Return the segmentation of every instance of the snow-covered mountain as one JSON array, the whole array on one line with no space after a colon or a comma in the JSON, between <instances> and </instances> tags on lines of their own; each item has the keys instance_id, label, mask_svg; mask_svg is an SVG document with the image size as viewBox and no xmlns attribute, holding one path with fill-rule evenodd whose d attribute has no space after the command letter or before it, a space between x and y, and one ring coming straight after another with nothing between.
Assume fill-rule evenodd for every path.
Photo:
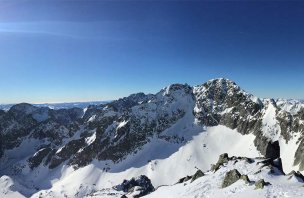
<instances>
[{"instance_id":1,"label":"snow-covered mountain","mask_svg":"<svg viewBox=\"0 0 304 198\"><path fill-rule=\"evenodd\" d=\"M247 192L257 197L273 196L282 197L295 193L298 197L304 197L304 190L298 189L302 184L301 173L304 169L304 143L303 139L304 123L304 105L303 101L289 100L260 99L246 92L233 82L227 79L213 79L201 85L193 87L188 85L174 84L164 88L155 94L138 93L109 103L89 106L85 108L53 109L46 107L39 107L24 103L15 105L6 111L0 110L0 197L118 197L125 196L134 197L146 195L156 197L220 197L247 196ZM239 174L246 174L251 181L246 183L239 181L224 189L220 184L228 171L236 168ZM248 158L228 158L215 169L210 166L216 163L221 153L226 153L230 156L240 156ZM259 185L259 178L271 183L259 191L253 191L255 185ZM273 166L278 169L276 161L281 161L282 167L279 171L270 169ZM193 174L188 181L179 180ZM293 171L298 171L289 176L284 174ZM291 177L300 179L287 180ZM262 158L271 159L266 162ZM202 174L206 176L200 177L196 176ZM197 177L195 181L189 181Z\"/></svg>"},{"instance_id":2,"label":"snow-covered mountain","mask_svg":"<svg viewBox=\"0 0 304 198\"><path fill-rule=\"evenodd\" d=\"M58 103L50 103L36 104L32 104L33 106L42 107L47 107L51 109L57 109L55 110L62 109L67 109L76 107L79 108L85 108L91 105L96 105L105 104L110 102L112 101L92 101L88 102L76 102ZM8 110L13 106L16 104L0 104L0 109L3 110L7 111Z\"/></svg>"}]
</instances>

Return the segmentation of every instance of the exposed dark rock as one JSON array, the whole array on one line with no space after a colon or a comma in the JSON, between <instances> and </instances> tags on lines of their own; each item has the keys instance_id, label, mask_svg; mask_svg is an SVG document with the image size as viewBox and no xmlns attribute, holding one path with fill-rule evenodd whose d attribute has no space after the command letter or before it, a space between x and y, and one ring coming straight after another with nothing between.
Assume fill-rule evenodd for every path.
<instances>
[{"instance_id":1,"label":"exposed dark rock","mask_svg":"<svg viewBox=\"0 0 304 198\"><path fill-rule=\"evenodd\" d=\"M197 99L197 103L196 105L198 110L194 112L199 121L204 124L208 126L212 126L220 124L224 125L232 129L237 128L240 133L245 134L252 132L257 130L259 113L263 106L262 102L260 100L254 101L251 98L252 96L243 91L233 82L229 80L225 79L215 79L208 82L200 86L195 89L195 95ZM256 118L251 120L245 119L249 117L254 115ZM231 109L223 114L222 111L226 109ZM204 92L200 92L203 88Z\"/></svg>"},{"instance_id":2,"label":"exposed dark rock","mask_svg":"<svg viewBox=\"0 0 304 198\"><path fill-rule=\"evenodd\" d=\"M50 148L43 148L41 149L32 157L28 160L29 162L29 167L32 169L40 165L45 157L50 153L52 149Z\"/></svg>"},{"instance_id":3,"label":"exposed dark rock","mask_svg":"<svg viewBox=\"0 0 304 198\"><path fill-rule=\"evenodd\" d=\"M273 142L269 142L267 146L265 157L275 159L280 157L280 149L279 142L277 141Z\"/></svg>"},{"instance_id":4,"label":"exposed dark rock","mask_svg":"<svg viewBox=\"0 0 304 198\"><path fill-rule=\"evenodd\" d=\"M237 157L237 159L245 161L250 164L254 162L254 159L246 157Z\"/></svg>"},{"instance_id":5,"label":"exposed dark rock","mask_svg":"<svg viewBox=\"0 0 304 198\"><path fill-rule=\"evenodd\" d=\"M73 108L69 109L63 109L53 110L52 109L50 117L51 116L53 120L60 124L65 125L66 125L73 122L73 121L77 121L79 118L80 120L83 115L83 110L80 108Z\"/></svg>"},{"instance_id":6,"label":"exposed dark rock","mask_svg":"<svg viewBox=\"0 0 304 198\"><path fill-rule=\"evenodd\" d=\"M201 170L197 170L195 174L192 176L191 181L192 182L201 177L205 175L204 174Z\"/></svg>"},{"instance_id":7,"label":"exposed dark rock","mask_svg":"<svg viewBox=\"0 0 304 198\"><path fill-rule=\"evenodd\" d=\"M219 166L223 166L226 162L227 164L229 160L228 154L226 153L222 154L219 156L218 162L214 165L212 165L211 170L215 172L221 167Z\"/></svg>"},{"instance_id":8,"label":"exposed dark rock","mask_svg":"<svg viewBox=\"0 0 304 198\"><path fill-rule=\"evenodd\" d=\"M187 177L180 178L176 184L181 183L183 183L188 181L193 177L191 176L185 176Z\"/></svg>"},{"instance_id":9,"label":"exposed dark rock","mask_svg":"<svg viewBox=\"0 0 304 198\"><path fill-rule=\"evenodd\" d=\"M262 132L259 133L261 134L257 134L255 139L254 142L254 143L256 147L261 153L263 155L267 158L275 159L280 157L280 148L279 143L278 141L272 142L267 139L267 138L262 135Z\"/></svg>"},{"instance_id":10,"label":"exposed dark rock","mask_svg":"<svg viewBox=\"0 0 304 198\"><path fill-rule=\"evenodd\" d=\"M255 182L255 189L262 189L266 186L270 185L270 183L269 182L265 182L264 179L260 179L262 180L257 180L259 181Z\"/></svg>"},{"instance_id":11,"label":"exposed dark rock","mask_svg":"<svg viewBox=\"0 0 304 198\"><path fill-rule=\"evenodd\" d=\"M127 110L133 107L134 106L138 105L140 103L145 103L149 100L153 98L153 96L152 94L146 95L143 93L137 93L135 94L131 94L130 96L119 99L108 104L106 105L109 107L114 109L114 111L122 111Z\"/></svg>"},{"instance_id":12,"label":"exposed dark rock","mask_svg":"<svg viewBox=\"0 0 304 198\"><path fill-rule=\"evenodd\" d=\"M254 175L256 175L262 172L262 170L259 170L255 172Z\"/></svg>"},{"instance_id":13,"label":"exposed dark rock","mask_svg":"<svg viewBox=\"0 0 304 198\"><path fill-rule=\"evenodd\" d=\"M259 162L258 163L258 164L262 164L264 165L260 168L267 167L269 168L271 173L276 174L274 173L281 174L285 175L285 172L284 174L282 163L281 158L273 159L270 158Z\"/></svg>"},{"instance_id":14,"label":"exposed dark rock","mask_svg":"<svg viewBox=\"0 0 304 198\"><path fill-rule=\"evenodd\" d=\"M302 139L297 149L294 158L295 156L294 165L295 166L299 165L299 171L303 171L304 169L304 139Z\"/></svg>"},{"instance_id":15,"label":"exposed dark rock","mask_svg":"<svg viewBox=\"0 0 304 198\"><path fill-rule=\"evenodd\" d=\"M290 178L294 177L298 180L302 182L304 182L304 176L298 171L293 171L295 170L292 171L288 174L286 175L290 177L287 179L292 179Z\"/></svg>"},{"instance_id":16,"label":"exposed dark rock","mask_svg":"<svg viewBox=\"0 0 304 198\"><path fill-rule=\"evenodd\" d=\"M281 135L283 136L287 143L289 141L292 136L293 117L292 116L290 113L283 111L282 111L276 117L279 122L281 131Z\"/></svg>"},{"instance_id":17,"label":"exposed dark rock","mask_svg":"<svg viewBox=\"0 0 304 198\"><path fill-rule=\"evenodd\" d=\"M1 132L0 133L0 159L2 157L3 153L3 147L2 142L3 138Z\"/></svg>"},{"instance_id":18,"label":"exposed dark rock","mask_svg":"<svg viewBox=\"0 0 304 198\"><path fill-rule=\"evenodd\" d=\"M228 171L225 176L222 184L222 188L225 188L231 185L237 181L241 178L241 174L237 171L239 170L234 169L229 171Z\"/></svg>"},{"instance_id":19,"label":"exposed dark rock","mask_svg":"<svg viewBox=\"0 0 304 198\"><path fill-rule=\"evenodd\" d=\"M8 112L13 113L20 116L20 117L22 116L31 114L39 108L37 107L36 107L30 104L26 103L21 103L14 105L10 108Z\"/></svg>"},{"instance_id":20,"label":"exposed dark rock","mask_svg":"<svg viewBox=\"0 0 304 198\"><path fill-rule=\"evenodd\" d=\"M122 184L115 186L114 189L121 191L130 193L131 192L136 191L134 190L139 191L138 195L135 196L137 197L141 197L150 193L154 191L155 190L152 184L150 179L144 175L142 175L137 178L133 178L130 180L124 180L122 183Z\"/></svg>"},{"instance_id":21,"label":"exposed dark rock","mask_svg":"<svg viewBox=\"0 0 304 198\"><path fill-rule=\"evenodd\" d=\"M246 184L249 184L251 182L248 177L247 175L241 175L240 179L244 180Z\"/></svg>"},{"instance_id":22,"label":"exposed dark rock","mask_svg":"<svg viewBox=\"0 0 304 198\"><path fill-rule=\"evenodd\" d=\"M285 174L283 170L283 167L281 158L278 158L272 161L272 165L275 167L284 174Z\"/></svg>"},{"instance_id":23,"label":"exposed dark rock","mask_svg":"<svg viewBox=\"0 0 304 198\"><path fill-rule=\"evenodd\" d=\"M304 120L304 108L303 107L298 111L297 116L298 116L300 120Z\"/></svg>"},{"instance_id":24,"label":"exposed dark rock","mask_svg":"<svg viewBox=\"0 0 304 198\"><path fill-rule=\"evenodd\" d=\"M71 141L58 151L57 152L52 158L50 162L49 168L53 169L54 168L56 167L66 160L70 158L70 156L74 155L79 149L85 145L85 141L82 137L82 139L74 140Z\"/></svg>"}]
</instances>

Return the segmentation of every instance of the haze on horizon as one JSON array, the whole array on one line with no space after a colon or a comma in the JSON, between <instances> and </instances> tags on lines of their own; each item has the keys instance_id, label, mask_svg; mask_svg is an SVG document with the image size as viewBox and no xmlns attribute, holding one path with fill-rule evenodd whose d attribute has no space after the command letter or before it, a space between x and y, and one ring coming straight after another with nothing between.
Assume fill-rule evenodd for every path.
<instances>
[{"instance_id":1,"label":"haze on horizon","mask_svg":"<svg viewBox=\"0 0 304 198\"><path fill-rule=\"evenodd\" d=\"M221 77L231 79L247 91L259 97L304 99L304 84L300 82L304 77L304 24L304 2L273 1L269 2L237 2L183 1L90 1L80 0L76 1L0 0L0 103L16 103L23 102L36 103L111 100L138 92L155 93L163 87L173 83L187 83L191 85L201 84L210 79Z\"/></svg>"}]
</instances>

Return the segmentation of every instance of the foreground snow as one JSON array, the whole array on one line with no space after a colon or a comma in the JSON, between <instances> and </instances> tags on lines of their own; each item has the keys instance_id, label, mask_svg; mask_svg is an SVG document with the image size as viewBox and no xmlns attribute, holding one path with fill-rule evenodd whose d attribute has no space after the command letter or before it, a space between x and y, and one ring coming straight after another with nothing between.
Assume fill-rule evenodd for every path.
<instances>
[{"instance_id":1,"label":"foreground snow","mask_svg":"<svg viewBox=\"0 0 304 198\"><path fill-rule=\"evenodd\" d=\"M266 181L270 181L273 185L263 190L254 190L254 186L245 184L241 180L230 187L223 189L219 188L225 173L228 170L237 167L241 173L248 174L250 179L257 180L259 176L254 175L255 170L255 166L242 163L232 164L220 170L214 174L207 172L207 176L200 179L192 183L174 185L180 178L194 174L198 168L205 172L210 169L210 165L216 163L219 155L225 153L236 156L255 157L261 156L253 144L254 134L242 135L235 130L232 130L224 126L209 127L205 131L194 133L192 138L185 144L169 143L166 141L158 138L154 138L139 151L133 155L129 155L126 159L119 163L115 164L109 161L94 161L89 165L75 171L73 168L65 166L62 168L51 170L45 167L41 166L33 171L23 171L21 176L13 176L10 178L6 176L2 176L0 182L0 197L40 197L61 197L65 196L70 197L82 197L86 196L105 197L119 197L123 194L120 192L113 192L112 187L120 183L125 179L129 179L141 175L145 175L150 178L154 187L158 189L147 197L244 197L249 195L252 197L286 197L290 196L295 197L304 197L304 187L302 191L302 184L297 181L289 180L287 181L285 177L262 174ZM286 147L282 147L282 156L287 159L290 158L290 151L295 152L293 148ZM165 132L170 133L176 129L174 127ZM288 169L293 169L292 164L288 164ZM186 126L184 130L188 130Z\"/></svg>"},{"instance_id":2,"label":"foreground snow","mask_svg":"<svg viewBox=\"0 0 304 198\"><path fill-rule=\"evenodd\" d=\"M42 166L38 168L33 172L23 173L25 177L17 177L13 179L16 181L21 179L23 184L29 188L28 191L24 190L22 191L25 196L30 196L32 192L32 188L42 189L31 196L38 197L42 193L43 196L56 197L66 196L73 197L77 196L81 197L93 191L111 187L122 182L123 179L129 179L136 176L142 175L146 175L152 180L152 184L156 187L175 183L178 179L186 175L193 174L197 168L205 171L209 169L211 164L216 162L219 154L227 152L231 155L240 155L249 157L260 156L253 144L254 135L242 135L235 131L223 126L219 126L209 128L202 132L195 134L190 141L183 145L174 143L169 143L163 139L154 138L139 151L134 155L130 155L124 160L118 164L114 164L110 162L101 162L95 161L91 164L75 171L70 167L65 166L61 169L49 170ZM2 187L8 191L19 191L19 189ZM171 133L174 128L166 132Z\"/></svg>"},{"instance_id":3,"label":"foreground snow","mask_svg":"<svg viewBox=\"0 0 304 198\"><path fill-rule=\"evenodd\" d=\"M261 169L261 173L257 173L261 166L258 162L261 160L256 160L254 163L250 164L244 161L234 162L230 162L224 167L214 173L211 171L207 172L204 176L196 180L192 183L188 182L169 186L164 186L159 188L154 192L148 195L147 197L152 198L166 197L167 198L176 198L181 197L185 198L204 197L220 198L225 197L251 198L278 197L290 197L297 198L304 197L303 181L293 177L282 175L277 172L273 174L270 174L268 166ZM237 169L242 175L247 175L252 182L247 185L243 180L239 180L235 183L225 188L221 188L222 183L226 172L233 169ZM271 184L263 189L255 189L254 182L260 179L263 179Z\"/></svg>"}]
</instances>

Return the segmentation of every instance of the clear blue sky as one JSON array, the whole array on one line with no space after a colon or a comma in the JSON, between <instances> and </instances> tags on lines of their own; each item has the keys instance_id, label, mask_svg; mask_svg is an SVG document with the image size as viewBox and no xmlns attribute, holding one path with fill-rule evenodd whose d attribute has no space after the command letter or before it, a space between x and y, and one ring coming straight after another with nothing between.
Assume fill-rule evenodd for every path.
<instances>
[{"instance_id":1,"label":"clear blue sky","mask_svg":"<svg viewBox=\"0 0 304 198\"><path fill-rule=\"evenodd\" d=\"M212 78L225 77L235 81L244 89L260 97L304 98L304 2L248 2L164 1L136 1L52 0L0 0L0 103L30 102L34 103L49 102L84 101L116 99L136 92L155 93L163 87L172 83L187 83L191 85L200 84Z\"/></svg>"}]
</instances>

